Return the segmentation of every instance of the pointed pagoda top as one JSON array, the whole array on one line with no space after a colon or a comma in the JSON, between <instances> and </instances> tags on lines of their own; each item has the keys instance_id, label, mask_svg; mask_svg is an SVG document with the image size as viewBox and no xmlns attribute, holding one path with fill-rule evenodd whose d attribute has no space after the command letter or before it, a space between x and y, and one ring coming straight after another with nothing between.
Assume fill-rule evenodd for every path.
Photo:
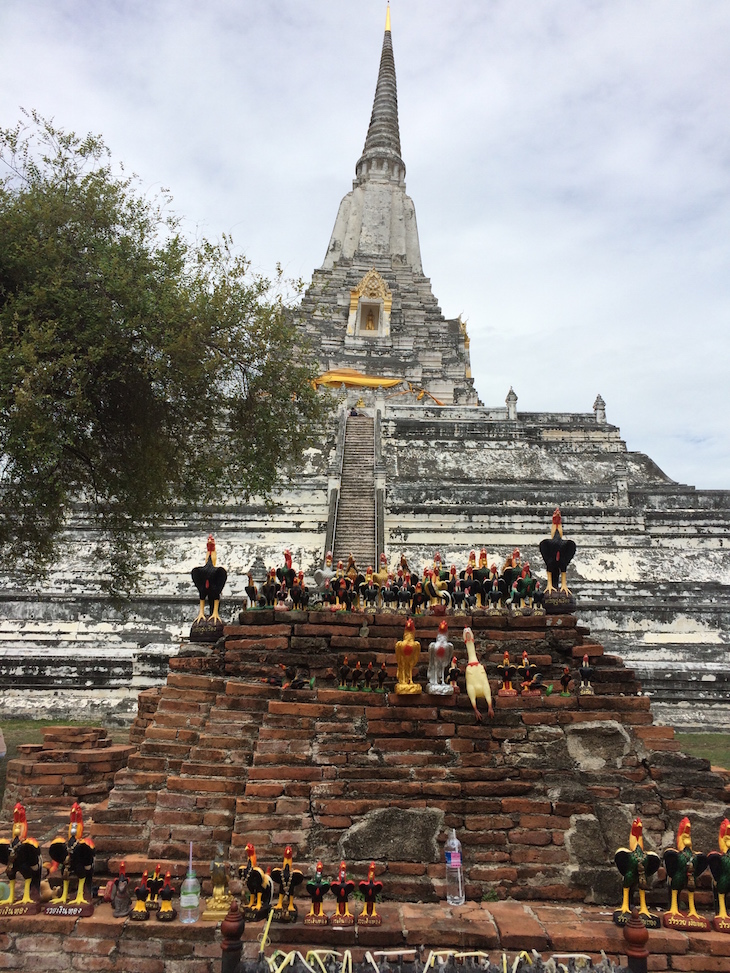
<instances>
[{"instance_id":1,"label":"pointed pagoda top","mask_svg":"<svg viewBox=\"0 0 730 973\"><path fill-rule=\"evenodd\" d=\"M370 123L362 155L356 166L357 181L373 178L378 180L402 182L405 176L405 167L401 155L398 116L397 89L390 20L390 9L388 4L386 16L386 23L378 77Z\"/></svg>"}]
</instances>

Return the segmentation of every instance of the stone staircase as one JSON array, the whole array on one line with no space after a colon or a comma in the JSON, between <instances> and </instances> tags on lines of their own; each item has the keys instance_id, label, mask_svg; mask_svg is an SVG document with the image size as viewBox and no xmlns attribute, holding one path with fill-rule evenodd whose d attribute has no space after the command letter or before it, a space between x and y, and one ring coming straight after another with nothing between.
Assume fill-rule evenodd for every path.
<instances>
[{"instance_id":1,"label":"stone staircase","mask_svg":"<svg viewBox=\"0 0 730 973\"><path fill-rule=\"evenodd\" d=\"M349 416L347 422L342 473L335 535L334 556L335 562L342 560L346 566L349 555L353 555L358 567L363 573L370 564L377 571L375 543L374 431L374 420L367 416Z\"/></svg>"}]
</instances>

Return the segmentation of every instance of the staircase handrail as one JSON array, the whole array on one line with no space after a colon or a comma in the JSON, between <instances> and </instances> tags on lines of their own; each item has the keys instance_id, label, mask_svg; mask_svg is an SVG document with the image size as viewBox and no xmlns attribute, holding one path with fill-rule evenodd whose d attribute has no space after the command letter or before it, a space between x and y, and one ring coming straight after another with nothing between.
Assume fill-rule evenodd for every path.
<instances>
[{"instance_id":1,"label":"staircase handrail","mask_svg":"<svg viewBox=\"0 0 730 973\"><path fill-rule=\"evenodd\" d=\"M339 500L341 491L344 462L346 435L348 415L346 406L341 413L338 435L336 467L336 474L339 486L336 494L333 524L331 545L331 549L334 555L336 544L337 520L338 516Z\"/></svg>"}]
</instances>

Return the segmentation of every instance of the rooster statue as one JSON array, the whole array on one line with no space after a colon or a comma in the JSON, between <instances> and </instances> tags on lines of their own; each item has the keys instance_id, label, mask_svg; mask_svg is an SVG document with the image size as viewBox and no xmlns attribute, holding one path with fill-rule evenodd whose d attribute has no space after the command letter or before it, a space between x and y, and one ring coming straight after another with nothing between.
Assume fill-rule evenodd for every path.
<instances>
[{"instance_id":1,"label":"rooster statue","mask_svg":"<svg viewBox=\"0 0 730 973\"><path fill-rule=\"evenodd\" d=\"M67 836L57 838L50 843L49 852L52 862L49 871L49 876L59 869L63 883L61 895L51 901L51 905L61 904L75 906L88 906L93 911L91 885L95 854L93 841L83 837L84 829L82 810L78 803L74 803L71 809ZM78 882L76 898L69 902L68 896L71 877L77 878Z\"/></svg>"},{"instance_id":2,"label":"rooster statue","mask_svg":"<svg viewBox=\"0 0 730 973\"><path fill-rule=\"evenodd\" d=\"M669 908L664 914L663 923L665 927L697 931L710 931L710 922L697 913L694 899L697 880L708 865L707 855L694 852L692 847L691 824L688 817L684 817L677 826L676 849L667 849L664 853L664 862L671 888L671 900ZM686 914L680 912L678 904L679 893L686 888L688 903L688 910Z\"/></svg>"},{"instance_id":3,"label":"rooster statue","mask_svg":"<svg viewBox=\"0 0 730 973\"><path fill-rule=\"evenodd\" d=\"M545 563L547 574L547 586L545 590L545 604L549 606L551 598L574 604L574 600L567 584L567 570L576 552L576 543L564 538L561 511L557 506L552 517L552 521L550 538L540 542L539 549Z\"/></svg>"},{"instance_id":4,"label":"rooster statue","mask_svg":"<svg viewBox=\"0 0 730 973\"><path fill-rule=\"evenodd\" d=\"M730 891L730 821L725 817L720 826L718 840L719 851L710 852L708 856L709 867L712 874L717 906L717 912L713 920L713 926L716 931L730 934L730 918L727 912L727 896Z\"/></svg>"},{"instance_id":5,"label":"rooster statue","mask_svg":"<svg viewBox=\"0 0 730 973\"><path fill-rule=\"evenodd\" d=\"M283 865L272 870L272 880L278 884L278 899L273 912L273 921L286 922L293 922L297 920L298 911L294 901L294 895L298 886L302 884L304 876L300 870L293 868L293 851L291 846L287 846L284 852Z\"/></svg>"},{"instance_id":6,"label":"rooster statue","mask_svg":"<svg viewBox=\"0 0 730 973\"><path fill-rule=\"evenodd\" d=\"M200 602L198 615L194 622L194 626L204 623L221 627L223 623L218 614L221 594L227 578L227 571L222 567L217 566L217 560L215 540L212 534L208 538L206 547L207 553L205 564L192 569L191 574L192 580L199 593ZM206 618L205 611L205 605L207 599L211 613Z\"/></svg>"},{"instance_id":7,"label":"rooster statue","mask_svg":"<svg viewBox=\"0 0 730 973\"><path fill-rule=\"evenodd\" d=\"M445 671L453 651L453 643L448 640L448 624L445 619L440 622L437 639L429 644L428 693L436 695L453 695L453 686L445 680Z\"/></svg>"},{"instance_id":8,"label":"rooster statue","mask_svg":"<svg viewBox=\"0 0 730 973\"><path fill-rule=\"evenodd\" d=\"M13 826L10 840L4 839L0 840L0 862L6 866L6 873L10 886L10 892L7 898L0 901L0 906L15 906L17 911L29 913L37 912L39 908L38 903L31 898L31 887L39 895L42 866L41 853L36 839L28 837L28 828L25 807L20 803L16 803L13 814ZM23 895L19 903L15 904L15 881L19 874L24 880L24 888Z\"/></svg>"},{"instance_id":9,"label":"rooster statue","mask_svg":"<svg viewBox=\"0 0 730 973\"><path fill-rule=\"evenodd\" d=\"M267 916L270 911L273 887L270 876L257 865L255 846L250 842L246 845L247 863L239 867L239 875L249 891L249 901L244 910L244 917L246 921L257 921Z\"/></svg>"},{"instance_id":10,"label":"rooster statue","mask_svg":"<svg viewBox=\"0 0 730 973\"><path fill-rule=\"evenodd\" d=\"M631 891L634 887L638 887L640 904L639 915L645 926L652 929L659 928L660 920L658 916L649 912L646 902L646 892L649 878L656 873L661 864L661 859L656 853L645 851L643 841L643 824L637 816L632 823L628 848L619 848L614 857L615 864L623 877L623 893L622 906L613 913L613 920L617 925L624 926L631 917L630 899Z\"/></svg>"},{"instance_id":11,"label":"rooster statue","mask_svg":"<svg viewBox=\"0 0 730 973\"><path fill-rule=\"evenodd\" d=\"M338 877L336 881L331 884L331 890L335 896L337 904L335 913L330 916L330 921L332 925L339 926L349 926L355 924L355 919L349 909L348 901L355 889L355 884L352 880L348 880L346 874L346 863L342 859L340 866Z\"/></svg>"},{"instance_id":12,"label":"rooster statue","mask_svg":"<svg viewBox=\"0 0 730 973\"><path fill-rule=\"evenodd\" d=\"M478 661L475 648L473 632L470 627L465 627L463 633L463 638L467 651L468 661L465 672L466 690L474 711L477 720L480 724L483 718L476 704L476 698L486 698L489 718L494 719L494 713L490 685L483 665Z\"/></svg>"},{"instance_id":13,"label":"rooster statue","mask_svg":"<svg viewBox=\"0 0 730 973\"><path fill-rule=\"evenodd\" d=\"M169 922L174 921L178 913L173 907L172 901L175 893L171 883L171 874L168 870L165 875L165 879L159 894L159 908L156 914L156 919L161 922Z\"/></svg>"},{"instance_id":14,"label":"rooster statue","mask_svg":"<svg viewBox=\"0 0 730 973\"><path fill-rule=\"evenodd\" d=\"M395 647L397 666L397 672L395 692L399 695L411 695L421 693L423 688L418 684L413 682L413 671L420 656L420 642L415 639L415 623L411 617L406 621L403 639L397 642Z\"/></svg>"},{"instance_id":15,"label":"rooster statue","mask_svg":"<svg viewBox=\"0 0 730 973\"><path fill-rule=\"evenodd\" d=\"M382 919L376 909L376 903L378 896L382 893L383 885L381 881L375 879L375 873L376 865L374 861L369 865L367 879L359 883L359 890L362 896L364 904L363 909L357 919L357 925L382 925Z\"/></svg>"},{"instance_id":16,"label":"rooster statue","mask_svg":"<svg viewBox=\"0 0 730 973\"><path fill-rule=\"evenodd\" d=\"M323 900L330 888L330 884L322 875L323 868L322 861L317 861L315 876L307 882L306 889L311 901L310 911L303 921L305 925L326 925L329 921L327 916L323 908Z\"/></svg>"}]
</instances>

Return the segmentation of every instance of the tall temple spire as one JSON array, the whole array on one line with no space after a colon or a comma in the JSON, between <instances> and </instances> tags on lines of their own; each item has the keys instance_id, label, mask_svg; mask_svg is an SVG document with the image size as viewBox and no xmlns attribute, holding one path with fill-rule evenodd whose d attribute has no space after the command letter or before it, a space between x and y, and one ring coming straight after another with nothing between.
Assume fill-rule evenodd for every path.
<instances>
[{"instance_id":1,"label":"tall temple spire","mask_svg":"<svg viewBox=\"0 0 730 973\"><path fill-rule=\"evenodd\" d=\"M459 319L445 320L428 280L423 274L415 208L405 189L405 167L400 156L396 79L388 11L371 118L363 152L357 164L352 190L342 198L322 268L316 271L301 304L300 326L318 352L322 382L340 385L346 375L361 388L389 387L402 383L420 390L418 402L470 405L478 401L471 376L467 332Z\"/></svg>"},{"instance_id":2,"label":"tall temple spire","mask_svg":"<svg viewBox=\"0 0 730 973\"><path fill-rule=\"evenodd\" d=\"M358 180L373 178L402 182L405 176L405 167L401 155L398 117L397 88L390 21L390 9L388 5L382 52L371 117L362 155L356 166L356 175Z\"/></svg>"}]
</instances>

